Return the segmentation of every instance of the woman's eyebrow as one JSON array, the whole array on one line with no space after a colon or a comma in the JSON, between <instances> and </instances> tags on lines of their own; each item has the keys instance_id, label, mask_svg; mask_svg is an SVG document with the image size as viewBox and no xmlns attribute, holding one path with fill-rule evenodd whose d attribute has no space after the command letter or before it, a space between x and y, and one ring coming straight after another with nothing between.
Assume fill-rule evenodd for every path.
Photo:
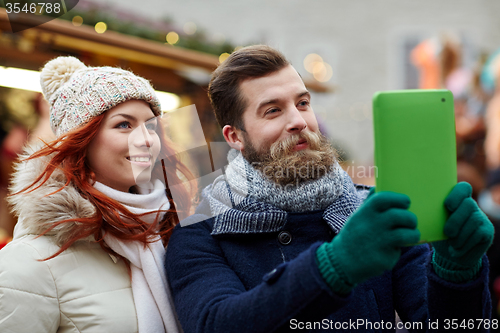
<instances>
[{"instance_id":1,"label":"woman's eyebrow","mask_svg":"<svg viewBox=\"0 0 500 333\"><path fill-rule=\"evenodd\" d=\"M109 119L111 119L117 116L121 116L125 118L133 121L137 121L137 118L134 116L128 114L120 113L118 114L116 114L110 117ZM153 116L145 121L146 122L148 122L156 118L157 118L157 116Z\"/></svg>"},{"instance_id":2,"label":"woman's eyebrow","mask_svg":"<svg viewBox=\"0 0 500 333\"><path fill-rule=\"evenodd\" d=\"M118 113L120 114L116 114L110 117L110 119L118 116L121 116L127 119L136 121L137 120L136 117L133 116L128 114Z\"/></svg>"}]
</instances>

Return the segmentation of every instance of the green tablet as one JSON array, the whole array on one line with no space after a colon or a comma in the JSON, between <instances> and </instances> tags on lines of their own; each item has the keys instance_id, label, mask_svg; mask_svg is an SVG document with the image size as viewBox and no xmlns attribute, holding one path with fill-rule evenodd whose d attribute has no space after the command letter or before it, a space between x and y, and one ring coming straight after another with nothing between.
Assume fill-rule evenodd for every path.
<instances>
[{"instance_id":1,"label":"green tablet","mask_svg":"<svg viewBox=\"0 0 500 333\"><path fill-rule=\"evenodd\" d=\"M373 113L376 177L376 191L392 191L408 195L411 200L410 211L416 214L422 243L445 239L443 230L448 214L444 206L444 200L457 182L456 144L453 94L447 90L402 90L396 91L377 92L373 98Z\"/></svg>"}]
</instances>

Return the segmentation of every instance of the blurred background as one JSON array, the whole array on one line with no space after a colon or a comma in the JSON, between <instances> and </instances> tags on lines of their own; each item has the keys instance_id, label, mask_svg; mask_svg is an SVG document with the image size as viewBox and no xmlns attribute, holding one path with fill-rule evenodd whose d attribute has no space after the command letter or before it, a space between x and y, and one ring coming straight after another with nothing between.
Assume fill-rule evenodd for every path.
<instances>
[{"instance_id":1,"label":"blurred background","mask_svg":"<svg viewBox=\"0 0 500 333\"><path fill-rule=\"evenodd\" d=\"M253 0L168 0L80 0L77 5L62 16L40 25L34 16L15 18L18 32L13 32L12 18L0 7L0 240L8 241L15 223L4 201L13 162L26 142L40 139L50 140L52 136L48 123L48 107L39 92L38 72L45 62L59 55L72 55L93 66L120 66L148 79L160 93L165 114L176 119L176 126L168 132L186 151L186 158L200 178L208 175L225 163L223 139L205 94L211 71L233 51L250 44L267 44L283 52L302 76L312 95L312 104L323 132L340 151L344 167L356 183L374 184L372 111L371 100L374 93L381 90L447 88L455 95L458 167L459 180L466 180L473 185L475 198L495 223L500 220L500 139L500 95L497 88L497 79L500 73L500 21L497 16L500 11L500 2L495 0L422 0L417 2L409 0ZM495 249L496 241L490 258L495 264L500 249ZM498 272L492 264L492 291Z\"/></svg>"}]
</instances>

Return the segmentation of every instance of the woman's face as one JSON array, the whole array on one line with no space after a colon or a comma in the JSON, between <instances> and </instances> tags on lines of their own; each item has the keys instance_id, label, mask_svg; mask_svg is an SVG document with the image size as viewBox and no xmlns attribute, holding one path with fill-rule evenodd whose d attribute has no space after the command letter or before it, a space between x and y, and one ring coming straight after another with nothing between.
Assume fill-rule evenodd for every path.
<instances>
[{"instance_id":1,"label":"woman's face","mask_svg":"<svg viewBox=\"0 0 500 333\"><path fill-rule=\"evenodd\" d=\"M105 112L104 117L96 136L91 142L87 151L87 160L91 169L95 173L96 181L119 191L128 192L131 186L144 184L150 181L152 171L160 150L160 140L156 131L157 126L160 126L158 117L154 115L147 102L140 100L129 100Z\"/></svg>"}]
</instances>

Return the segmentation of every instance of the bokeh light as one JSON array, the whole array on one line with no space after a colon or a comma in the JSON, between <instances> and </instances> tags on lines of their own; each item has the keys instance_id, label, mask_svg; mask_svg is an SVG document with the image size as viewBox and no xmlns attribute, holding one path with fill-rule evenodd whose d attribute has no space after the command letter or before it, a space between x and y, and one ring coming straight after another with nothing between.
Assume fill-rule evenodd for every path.
<instances>
[{"instance_id":1,"label":"bokeh light","mask_svg":"<svg viewBox=\"0 0 500 333\"><path fill-rule=\"evenodd\" d=\"M96 23L95 27L95 31L100 34L104 33L107 29L107 27L106 23L102 22L97 22L99 23Z\"/></svg>"},{"instance_id":2,"label":"bokeh light","mask_svg":"<svg viewBox=\"0 0 500 333\"><path fill-rule=\"evenodd\" d=\"M197 27L195 23L193 22L187 22L186 24L185 22L183 29L186 34L191 35L195 34L197 30Z\"/></svg>"},{"instance_id":3,"label":"bokeh light","mask_svg":"<svg viewBox=\"0 0 500 333\"><path fill-rule=\"evenodd\" d=\"M159 91L155 91L156 94L160 102L161 106L161 110L164 112L169 112L178 109L180 104L180 98L178 95L171 93Z\"/></svg>"},{"instance_id":4,"label":"bokeh light","mask_svg":"<svg viewBox=\"0 0 500 333\"><path fill-rule=\"evenodd\" d=\"M313 71L313 76L317 81L322 82L326 82L330 80L333 74L333 72L332 67L328 64L324 62L322 63L318 63L314 66Z\"/></svg>"},{"instance_id":5,"label":"bokeh light","mask_svg":"<svg viewBox=\"0 0 500 333\"><path fill-rule=\"evenodd\" d=\"M309 73L313 74L314 79L320 82L326 82L330 80L333 74L332 67L326 62L325 62L321 56L315 53L312 53L307 55L304 59L303 63L304 67Z\"/></svg>"},{"instance_id":6,"label":"bokeh light","mask_svg":"<svg viewBox=\"0 0 500 333\"><path fill-rule=\"evenodd\" d=\"M83 23L83 18L80 16L74 16L72 19L72 24L75 26L81 26Z\"/></svg>"},{"instance_id":7,"label":"bokeh light","mask_svg":"<svg viewBox=\"0 0 500 333\"><path fill-rule=\"evenodd\" d=\"M0 86L11 88L27 90L32 91L41 92L40 79L40 72L36 71L22 69L18 68L6 67L0 66Z\"/></svg>"},{"instance_id":8,"label":"bokeh light","mask_svg":"<svg viewBox=\"0 0 500 333\"><path fill-rule=\"evenodd\" d=\"M219 57L219 62L221 63L225 61L230 55L229 53L222 53Z\"/></svg>"},{"instance_id":9,"label":"bokeh light","mask_svg":"<svg viewBox=\"0 0 500 333\"><path fill-rule=\"evenodd\" d=\"M172 45L176 44L179 40L179 35L175 32L171 31L173 32L169 32L166 36L166 40L168 44Z\"/></svg>"},{"instance_id":10,"label":"bokeh light","mask_svg":"<svg viewBox=\"0 0 500 333\"><path fill-rule=\"evenodd\" d=\"M304 65L304 67L308 72L313 73L313 69L316 64L319 63L323 63L323 61L322 57L317 54L313 53L311 53L306 56L303 63Z\"/></svg>"}]
</instances>

